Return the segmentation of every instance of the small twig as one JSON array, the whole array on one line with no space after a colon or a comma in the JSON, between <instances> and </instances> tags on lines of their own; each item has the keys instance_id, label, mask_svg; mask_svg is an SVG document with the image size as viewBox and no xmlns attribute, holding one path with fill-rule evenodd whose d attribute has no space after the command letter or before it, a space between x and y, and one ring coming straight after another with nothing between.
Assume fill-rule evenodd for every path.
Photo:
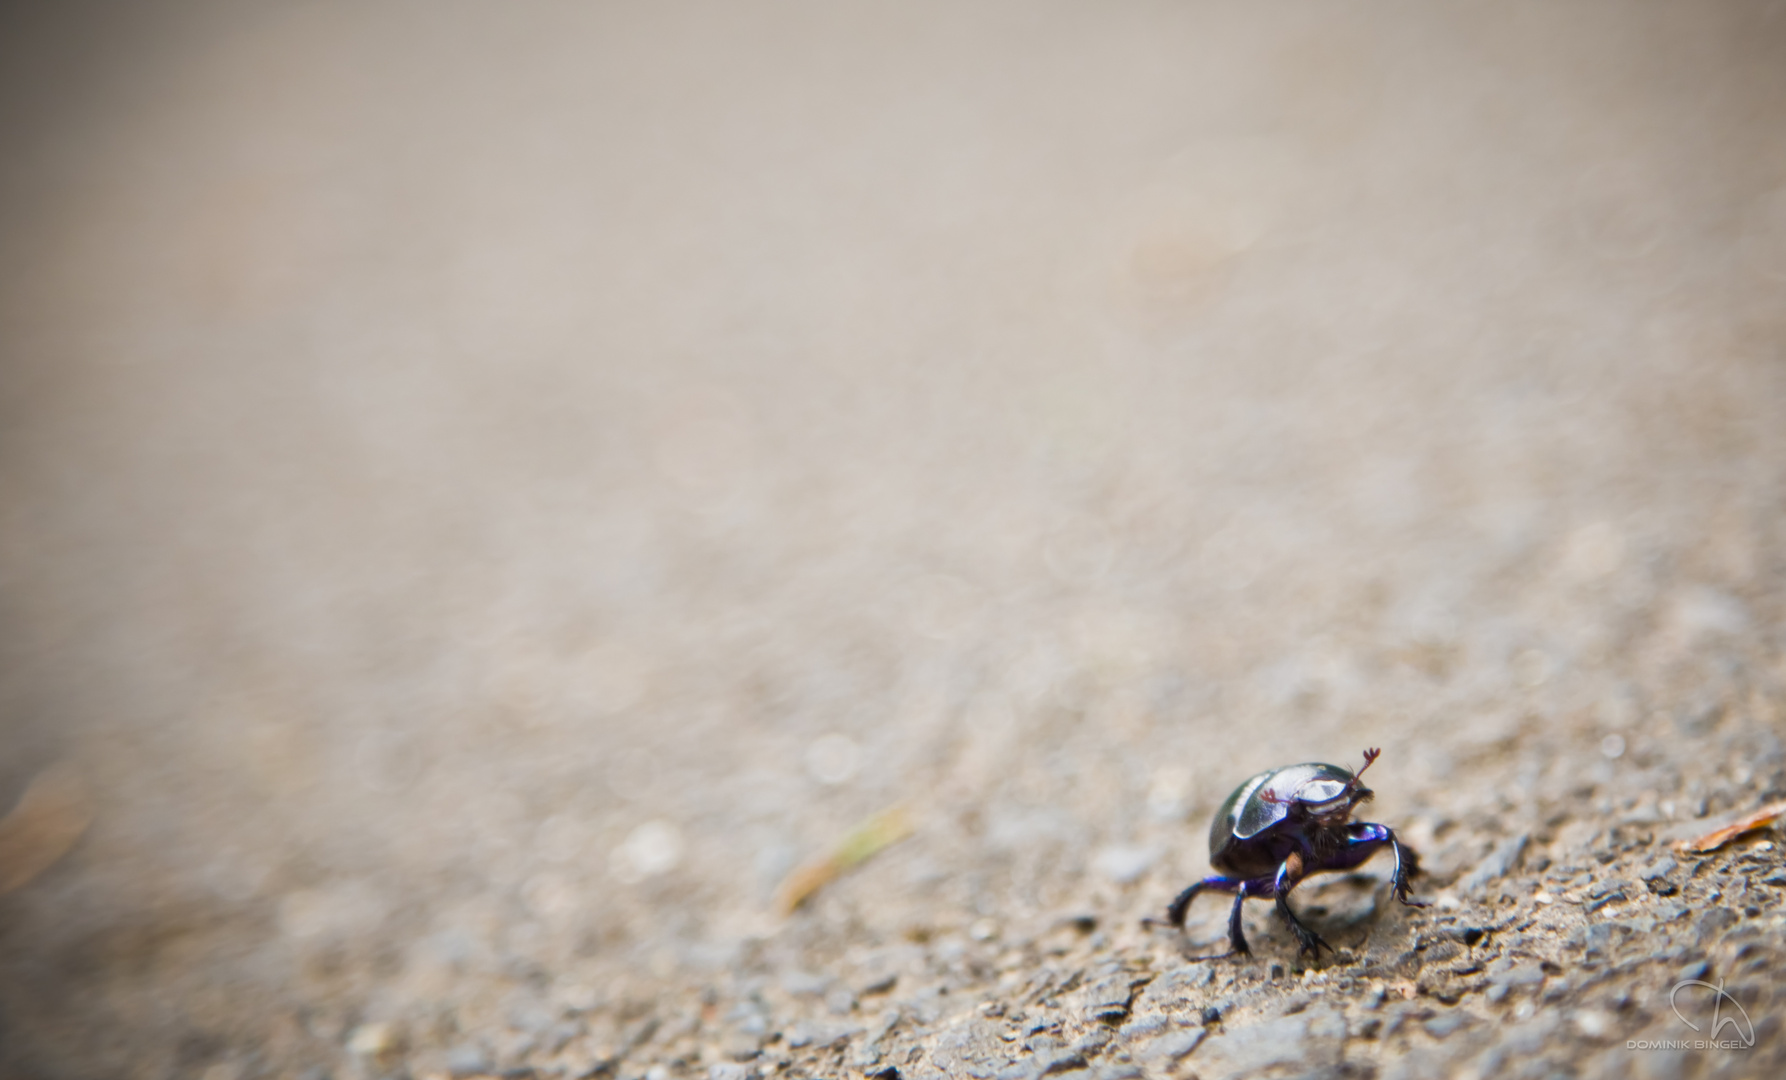
<instances>
[{"instance_id":1,"label":"small twig","mask_svg":"<svg viewBox=\"0 0 1786 1080\"><path fill-rule=\"evenodd\" d=\"M1674 846L1677 851L1689 854L1706 854L1714 851L1740 836L1750 832L1771 827L1786 815L1786 800L1768 805L1729 824L1693 839L1678 841Z\"/></svg>"}]
</instances>

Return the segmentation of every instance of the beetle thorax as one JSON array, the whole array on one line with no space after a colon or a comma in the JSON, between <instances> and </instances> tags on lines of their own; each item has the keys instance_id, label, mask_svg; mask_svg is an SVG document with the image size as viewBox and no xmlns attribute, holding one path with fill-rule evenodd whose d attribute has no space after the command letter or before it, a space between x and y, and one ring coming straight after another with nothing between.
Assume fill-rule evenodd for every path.
<instances>
[{"instance_id":1,"label":"beetle thorax","mask_svg":"<svg viewBox=\"0 0 1786 1080\"><path fill-rule=\"evenodd\" d=\"M1321 763L1310 763L1281 768L1256 777L1236 793L1234 832L1237 837L1245 837L1286 819L1330 825L1344 824L1356 804L1370 797L1371 793L1360 785L1353 773L1340 767Z\"/></svg>"}]
</instances>

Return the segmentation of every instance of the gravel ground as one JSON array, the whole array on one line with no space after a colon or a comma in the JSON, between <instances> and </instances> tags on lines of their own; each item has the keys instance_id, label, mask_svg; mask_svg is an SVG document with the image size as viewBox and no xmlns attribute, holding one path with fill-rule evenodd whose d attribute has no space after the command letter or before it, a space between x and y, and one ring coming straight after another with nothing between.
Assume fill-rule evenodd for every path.
<instances>
[{"instance_id":1,"label":"gravel ground","mask_svg":"<svg viewBox=\"0 0 1786 1080\"><path fill-rule=\"evenodd\" d=\"M10 4L0 21L0 723L0 800L52 775L0 830L0 884L69 851L0 899L0 1075L22 1077L900 1078L1767 1076L1786 1075L1786 856L1765 829L1702 856L1672 846L1786 794L1786 9L1777 4L492 5L431 3ZM1421 853L1420 910L1391 901L1385 858L1299 889L1298 909L1337 949L1310 962L1262 903L1248 906L1252 959L1220 959L1227 905L1200 899L1183 936L1142 925L1206 867L1206 822L1234 785L1264 767L1314 759L1351 765L1377 745L1369 810Z\"/></svg>"}]
</instances>

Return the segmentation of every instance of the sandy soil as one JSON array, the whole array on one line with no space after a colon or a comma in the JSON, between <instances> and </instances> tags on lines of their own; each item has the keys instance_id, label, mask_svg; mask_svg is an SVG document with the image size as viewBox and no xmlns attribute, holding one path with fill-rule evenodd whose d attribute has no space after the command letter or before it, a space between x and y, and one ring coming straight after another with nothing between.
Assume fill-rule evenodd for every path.
<instances>
[{"instance_id":1,"label":"sandy soil","mask_svg":"<svg viewBox=\"0 0 1786 1080\"><path fill-rule=\"evenodd\" d=\"M1786 9L1778 5L488 4L420 3L9 4L0 27L0 803L51 770L0 845L24 882L0 900L0 1073L20 1077L745 1077L1776 1076L1786 1073L1786 859L1766 831L1699 858L1669 844L1786 795ZM1289 761L1355 762L1378 745L1369 817L1395 826L1425 860L1418 912L1387 899L1387 860L1307 885L1297 905L1337 952L1310 963L1262 903L1247 913L1251 960L1189 960L1221 947L1226 904L1200 899L1184 938L1141 925L1205 867L1209 815L1243 777ZM858 862L784 917L777 890L856 831Z\"/></svg>"}]
</instances>

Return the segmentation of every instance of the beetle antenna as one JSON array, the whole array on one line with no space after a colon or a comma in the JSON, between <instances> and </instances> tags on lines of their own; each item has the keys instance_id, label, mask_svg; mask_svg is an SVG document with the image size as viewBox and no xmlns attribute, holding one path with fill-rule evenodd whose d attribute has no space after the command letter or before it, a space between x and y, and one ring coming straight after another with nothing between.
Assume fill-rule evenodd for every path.
<instances>
[{"instance_id":1,"label":"beetle antenna","mask_svg":"<svg viewBox=\"0 0 1786 1080\"><path fill-rule=\"evenodd\" d=\"M1353 774L1352 785L1359 786L1361 776L1379 756L1382 751L1378 748L1368 748L1363 752L1364 764Z\"/></svg>"}]
</instances>

